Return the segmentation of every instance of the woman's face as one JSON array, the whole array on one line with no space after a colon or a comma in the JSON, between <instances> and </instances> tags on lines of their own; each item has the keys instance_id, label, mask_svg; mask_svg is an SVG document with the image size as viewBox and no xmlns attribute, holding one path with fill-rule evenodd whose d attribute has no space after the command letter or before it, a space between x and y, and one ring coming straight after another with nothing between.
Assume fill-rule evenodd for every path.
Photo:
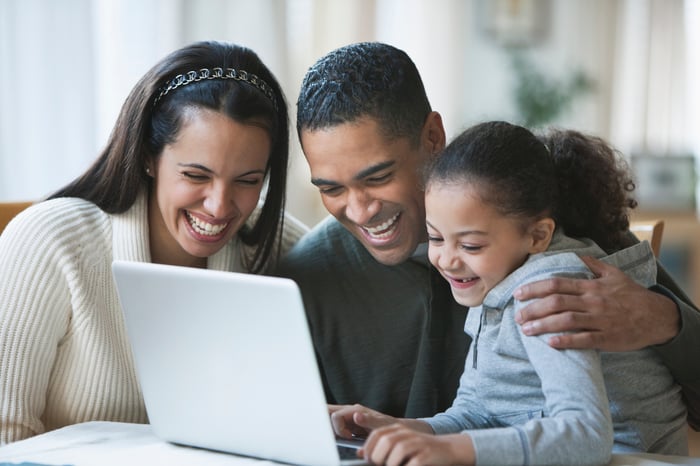
<instances>
[{"instance_id":1,"label":"woman's face","mask_svg":"<svg viewBox=\"0 0 700 466\"><path fill-rule=\"evenodd\" d=\"M269 132L261 126L236 122L225 115L212 110L198 108L187 111L183 125L175 142L165 146L160 156L149 169L154 182L149 202L149 224L152 262L190 266L206 266L206 258L216 253L238 232L258 203L271 148Z\"/></svg>"}]
</instances>

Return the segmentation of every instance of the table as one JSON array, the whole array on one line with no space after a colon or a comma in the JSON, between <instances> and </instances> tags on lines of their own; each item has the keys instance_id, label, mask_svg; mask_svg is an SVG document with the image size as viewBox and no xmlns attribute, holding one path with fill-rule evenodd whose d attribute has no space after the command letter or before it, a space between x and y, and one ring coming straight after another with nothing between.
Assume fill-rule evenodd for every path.
<instances>
[{"instance_id":1,"label":"table","mask_svg":"<svg viewBox=\"0 0 700 466\"><path fill-rule=\"evenodd\" d=\"M280 465L275 462L174 445L159 439L153 433L149 425L94 421L66 427L24 440L0 447L0 466L19 464L26 466L47 465L96 466L131 466L167 464L171 466L249 466ZM700 458L694 458L645 454L614 455L608 466L635 466L700 465Z\"/></svg>"}]
</instances>

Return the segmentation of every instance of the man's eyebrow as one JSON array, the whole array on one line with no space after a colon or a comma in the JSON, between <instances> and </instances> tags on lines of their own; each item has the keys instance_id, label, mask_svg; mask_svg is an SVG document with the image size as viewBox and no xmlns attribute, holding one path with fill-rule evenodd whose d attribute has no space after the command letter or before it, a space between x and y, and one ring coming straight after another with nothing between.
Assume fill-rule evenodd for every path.
<instances>
[{"instance_id":1,"label":"man's eyebrow","mask_svg":"<svg viewBox=\"0 0 700 466\"><path fill-rule=\"evenodd\" d=\"M382 162L364 169L359 172L354 176L354 180L360 180L392 166L396 163L394 160L389 160L391 161Z\"/></svg>"},{"instance_id":2,"label":"man's eyebrow","mask_svg":"<svg viewBox=\"0 0 700 466\"><path fill-rule=\"evenodd\" d=\"M339 186L339 183L338 183L334 181L321 178L312 178L311 181L312 184L318 187L319 186Z\"/></svg>"},{"instance_id":3,"label":"man's eyebrow","mask_svg":"<svg viewBox=\"0 0 700 466\"><path fill-rule=\"evenodd\" d=\"M366 177L393 166L397 162L391 161L382 162L372 166L366 168L357 173L353 178L355 181L360 180ZM312 178L311 183L316 186L340 186L340 183L332 180L321 178Z\"/></svg>"}]
</instances>

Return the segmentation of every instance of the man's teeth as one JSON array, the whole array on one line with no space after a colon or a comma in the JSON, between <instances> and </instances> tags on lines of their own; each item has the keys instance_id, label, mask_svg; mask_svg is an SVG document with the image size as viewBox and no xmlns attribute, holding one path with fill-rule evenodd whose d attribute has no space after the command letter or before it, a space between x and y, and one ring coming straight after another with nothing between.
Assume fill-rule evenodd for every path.
<instances>
[{"instance_id":1,"label":"man's teeth","mask_svg":"<svg viewBox=\"0 0 700 466\"><path fill-rule=\"evenodd\" d=\"M190 224L196 232L202 235L213 236L217 235L223 231L226 227L228 223L222 224L217 225L211 224L200 219L195 217L188 213L185 214Z\"/></svg>"},{"instance_id":2,"label":"man's teeth","mask_svg":"<svg viewBox=\"0 0 700 466\"><path fill-rule=\"evenodd\" d=\"M379 225L374 227L364 227L365 231L373 237L380 239L389 236L392 232L391 230L400 214L398 213L391 218Z\"/></svg>"}]
</instances>

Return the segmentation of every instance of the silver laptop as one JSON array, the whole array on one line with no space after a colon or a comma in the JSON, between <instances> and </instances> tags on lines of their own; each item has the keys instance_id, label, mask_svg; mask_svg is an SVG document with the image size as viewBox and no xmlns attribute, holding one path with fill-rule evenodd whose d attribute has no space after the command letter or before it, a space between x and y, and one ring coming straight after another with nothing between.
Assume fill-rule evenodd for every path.
<instances>
[{"instance_id":1,"label":"silver laptop","mask_svg":"<svg viewBox=\"0 0 700 466\"><path fill-rule=\"evenodd\" d=\"M114 261L113 271L149 419L155 434L169 442L299 465L329 466L365 463L355 458L341 459L338 444L358 448L358 442L337 441L331 426L321 381L299 289L291 279L135 262Z\"/></svg>"}]
</instances>

